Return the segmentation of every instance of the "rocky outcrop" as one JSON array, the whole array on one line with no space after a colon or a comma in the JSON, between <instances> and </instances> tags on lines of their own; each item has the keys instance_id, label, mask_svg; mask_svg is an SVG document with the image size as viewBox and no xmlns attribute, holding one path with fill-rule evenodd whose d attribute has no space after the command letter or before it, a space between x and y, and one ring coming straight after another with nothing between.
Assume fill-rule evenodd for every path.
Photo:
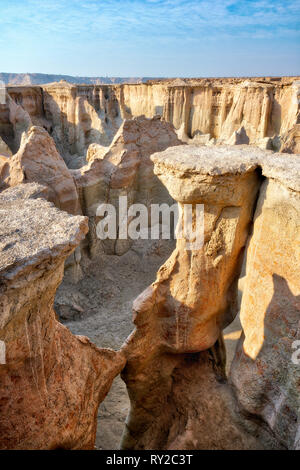
<instances>
[{"instance_id":1,"label":"rocky outcrop","mask_svg":"<svg viewBox=\"0 0 300 470\"><path fill-rule=\"evenodd\" d=\"M0 188L15 186L22 183L36 182L48 187L48 199L52 202L59 208L73 214L80 214L80 209L78 196L74 181L64 161L57 151L53 140L50 136L47 131L40 127L31 127L29 131L23 133L20 149L4 163L8 167L2 170L3 177L0 182Z\"/></svg>"},{"instance_id":2,"label":"rocky outcrop","mask_svg":"<svg viewBox=\"0 0 300 470\"><path fill-rule=\"evenodd\" d=\"M121 254L128 250L131 242L127 237L123 239L118 236L114 239L100 241L96 234L96 226L101 219L97 214L97 210L100 204L109 203L115 207L119 218L119 196L127 196L128 207L134 203L144 203L148 209L152 203L172 202L166 189L153 173L153 164L149 156L154 152L164 150L168 147L182 144L171 125L157 118L149 119L141 117L130 120L125 120L114 138L112 143L105 153L101 147L92 147L96 152L87 165L78 170L71 171L76 183L79 193L81 207L84 214L89 216L90 226L90 232L88 242L90 251L95 253L104 249L108 253Z\"/></svg>"},{"instance_id":3,"label":"rocky outcrop","mask_svg":"<svg viewBox=\"0 0 300 470\"><path fill-rule=\"evenodd\" d=\"M44 188L35 184L26 184L5 191L0 195L1 241L0 264L0 332L1 346L5 346L5 357L0 366L0 449L93 449L95 437L97 409L110 387L112 381L125 364L121 354L107 349L98 349L85 337L73 336L70 331L56 320L53 305L55 292L63 276L64 261L79 243L87 231L87 219L80 216L75 217L60 211L50 203L40 197L44 192Z\"/></svg>"},{"instance_id":4,"label":"rocky outcrop","mask_svg":"<svg viewBox=\"0 0 300 470\"><path fill-rule=\"evenodd\" d=\"M264 439L263 432L265 428L286 449L300 449L300 374L299 361L296 351L300 344L300 279L299 275L300 257L299 241L300 237L300 157L291 159L287 157L269 160L263 164L263 173L267 178L262 185L254 219L254 228L247 253L246 276L241 308L241 319L244 335L241 339L231 369L231 378L242 414L252 432Z\"/></svg>"},{"instance_id":5,"label":"rocky outcrop","mask_svg":"<svg viewBox=\"0 0 300 470\"><path fill-rule=\"evenodd\" d=\"M179 204L183 218L186 205L202 204L204 213L198 224L193 220L194 232L204 225L202 246L188 241L184 232L177 240L177 247L161 272L166 287L166 279L170 277L170 285L167 290L169 299L165 301L164 310L165 314L176 311L174 325L176 332L168 334L170 350L181 352L197 352L213 346L223 328L232 321L236 313L236 284L239 277L242 258L252 216L252 211L259 185L259 179L255 171L256 167L255 158L258 150L245 148L243 152L224 147L217 151L210 149L189 146L172 148L151 157L155 165L155 173L168 189L171 195ZM178 300L178 308L174 308L173 299ZM190 318L189 325L185 325L184 318ZM182 318L183 326L182 332L179 325ZM182 286L178 293L178 285Z\"/></svg>"},{"instance_id":6,"label":"rocky outcrop","mask_svg":"<svg viewBox=\"0 0 300 470\"><path fill-rule=\"evenodd\" d=\"M9 95L15 103L21 107L30 117L31 123L35 126L44 127L47 131L51 132L51 125L46 119L44 112L44 106L43 101L44 101L42 88L37 86L18 86L14 87L9 87Z\"/></svg>"},{"instance_id":7,"label":"rocky outcrop","mask_svg":"<svg viewBox=\"0 0 300 470\"><path fill-rule=\"evenodd\" d=\"M242 126L241 128L234 132L230 138L226 143L229 145L245 145L249 144L249 139L247 135L244 127Z\"/></svg>"},{"instance_id":8,"label":"rocky outcrop","mask_svg":"<svg viewBox=\"0 0 300 470\"><path fill-rule=\"evenodd\" d=\"M277 78L264 77L249 79L233 79L165 80L136 84L102 85L73 85L64 81L42 86L8 87L9 95L29 114L33 124L45 127L55 140L58 149L70 168L78 168L84 165L87 150L91 144L109 145L124 119L131 119L142 115L151 118L157 115L174 125L181 140L199 144L248 143L260 146L263 139L270 138L268 146L274 150L295 153L299 152L299 77L285 77ZM236 136L243 127L245 134L242 139ZM2 135L0 118L0 135Z\"/></svg>"},{"instance_id":9,"label":"rocky outcrop","mask_svg":"<svg viewBox=\"0 0 300 470\"><path fill-rule=\"evenodd\" d=\"M44 114L47 121L51 123L51 133L61 154L62 154L70 167L73 167L76 156L85 156L89 145L94 143L106 146L110 144L114 136L118 130L122 122L118 109L119 109L118 103L114 101L113 97L114 93L109 91L107 86L98 87L86 86L78 87L65 82L44 86L43 89L43 98Z\"/></svg>"},{"instance_id":10,"label":"rocky outcrop","mask_svg":"<svg viewBox=\"0 0 300 470\"><path fill-rule=\"evenodd\" d=\"M299 188L300 156L274 155L268 152L243 147L239 149L220 147L212 149L188 147L172 148L152 156L156 172L178 203L204 203L204 245L198 250L187 249L186 239L178 239L176 249L158 273L156 281L138 297L133 306L136 330L129 339L126 347L127 363L122 375L127 385L131 406L124 433L122 445L124 449L260 449L299 449L299 363L295 350L299 340ZM222 344L222 329L237 311L235 299L237 293L235 276L239 276L242 255L250 228L257 190L262 183L255 214L253 235L250 240L246 268L245 292L242 300L241 319L244 332L233 362L228 384L224 370L225 359Z\"/></svg>"},{"instance_id":11,"label":"rocky outcrop","mask_svg":"<svg viewBox=\"0 0 300 470\"><path fill-rule=\"evenodd\" d=\"M256 172L255 150L241 151L224 148L217 151L203 147L180 146L152 155L155 166L155 172L182 208L182 218L184 213L183 205L203 205L204 214L199 227L196 220L191 221L193 228L200 231L204 223L202 246L190 247L190 241L184 233L178 238L176 248L169 259L159 270L156 281L138 297L133 306L136 331L129 340L129 357L123 376L126 382L131 402L131 408L123 441L123 447L136 449L209 448L245 448L251 445L231 417L224 369L225 361L221 332L226 325L231 322L237 313L237 284L260 178ZM206 387L209 391L208 396L203 397L203 391ZM218 429L222 421L222 429Z\"/></svg>"},{"instance_id":12,"label":"rocky outcrop","mask_svg":"<svg viewBox=\"0 0 300 470\"><path fill-rule=\"evenodd\" d=\"M102 159L108 151L109 147L103 146L100 145L96 143L93 143L89 145L86 156L86 160L88 163L92 161L97 158L98 159Z\"/></svg>"},{"instance_id":13,"label":"rocky outcrop","mask_svg":"<svg viewBox=\"0 0 300 470\"><path fill-rule=\"evenodd\" d=\"M172 126L158 118L148 119L142 117L134 120L124 120L110 147L104 147L96 143L89 145L88 154L89 163L79 170L69 170L58 152L53 139L46 130L41 127L33 126L27 131L23 132L21 144L17 153L8 158L0 157L0 190L17 185L21 183L37 182L48 187L48 200L53 203L59 208L75 215L82 213L89 217L90 231L82 246L93 257L103 252L121 254L127 251L131 244L131 240L120 238L118 232L114 239L101 241L96 233L96 226L101 218L97 216L96 212L100 204L111 203L118 212L119 196L128 196L128 205L135 203L144 203L148 207L154 202L172 202L168 192L158 179L153 173L153 164L149 158L154 151L163 150L171 145L181 144ZM78 247L73 255L66 261L66 268L71 268L70 272L71 278L75 281L79 279L82 273L79 265L81 258L81 249Z\"/></svg>"},{"instance_id":14,"label":"rocky outcrop","mask_svg":"<svg viewBox=\"0 0 300 470\"><path fill-rule=\"evenodd\" d=\"M7 92L6 94L6 100L4 104L0 104L0 136L1 140L6 144L10 151L10 153L14 153L18 151L20 144L23 132L26 132L31 127L32 123L30 116L24 108L11 98Z\"/></svg>"},{"instance_id":15,"label":"rocky outcrop","mask_svg":"<svg viewBox=\"0 0 300 470\"><path fill-rule=\"evenodd\" d=\"M299 111L298 96L298 80L287 82L264 81L258 79L238 80L214 80L204 79L197 81L188 81L179 85L175 82L138 85L124 85L120 99L121 109L126 111L128 116L135 116L144 113L148 118L157 113L166 120L172 123L177 130L181 129L181 138L186 137L192 139L200 134L208 135L221 143L227 142L243 126L251 144L255 144L265 137L280 136L282 141L276 150L295 152L298 147L295 127L298 122ZM284 143L292 133L289 144Z\"/></svg>"}]
</instances>

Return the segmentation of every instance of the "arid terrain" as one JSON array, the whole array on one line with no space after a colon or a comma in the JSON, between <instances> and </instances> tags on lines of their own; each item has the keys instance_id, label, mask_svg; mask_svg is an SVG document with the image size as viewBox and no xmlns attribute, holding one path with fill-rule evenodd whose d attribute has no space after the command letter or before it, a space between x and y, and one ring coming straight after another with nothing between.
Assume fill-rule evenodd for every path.
<instances>
[{"instance_id":1,"label":"arid terrain","mask_svg":"<svg viewBox=\"0 0 300 470\"><path fill-rule=\"evenodd\" d=\"M274 449L300 449L300 371L295 354L295 342L300 341L300 175L300 77L243 78L151 80L144 83L74 84L63 81L38 85L8 85L4 104L0 104L0 335L2 350L0 369L0 449ZM176 239L132 239L122 236L123 224L119 202L125 195L129 205L138 204L149 210L155 204L177 204L184 214L184 205L203 205L203 246L186 249L188 239L185 232ZM116 210L116 235L111 239L100 239L98 229L102 217L97 210L105 203ZM150 215L144 228L147 232L154 222ZM127 218L124 226L128 230L133 218Z\"/></svg>"}]
</instances>

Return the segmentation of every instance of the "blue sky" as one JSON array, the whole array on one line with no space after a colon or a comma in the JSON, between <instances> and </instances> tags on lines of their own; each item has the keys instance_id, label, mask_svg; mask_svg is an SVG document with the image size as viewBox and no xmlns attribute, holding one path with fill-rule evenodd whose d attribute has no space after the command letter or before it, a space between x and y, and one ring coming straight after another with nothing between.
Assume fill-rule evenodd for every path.
<instances>
[{"instance_id":1,"label":"blue sky","mask_svg":"<svg viewBox=\"0 0 300 470\"><path fill-rule=\"evenodd\" d=\"M184 76L291 75L300 74L300 0L97 0L0 0L0 72L31 72L64 74L88 76Z\"/></svg>"}]
</instances>

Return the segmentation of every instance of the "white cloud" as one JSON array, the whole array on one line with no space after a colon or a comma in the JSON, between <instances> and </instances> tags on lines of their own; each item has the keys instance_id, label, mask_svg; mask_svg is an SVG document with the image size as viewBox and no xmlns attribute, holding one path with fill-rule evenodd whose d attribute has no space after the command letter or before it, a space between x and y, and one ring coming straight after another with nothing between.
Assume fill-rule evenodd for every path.
<instances>
[{"instance_id":1,"label":"white cloud","mask_svg":"<svg viewBox=\"0 0 300 470\"><path fill-rule=\"evenodd\" d=\"M34 34L60 34L64 37L71 37L77 35L87 35L91 38L131 39L141 40L146 37L180 40L187 38L197 40L204 35L208 40L211 35L254 38L261 37L268 37L289 36L289 28L296 31L300 16L300 0L258 0L254 2L231 0L178 0L71 0L4 0L0 22L1 27L7 32L13 26L18 27L26 34L30 32Z\"/></svg>"}]
</instances>

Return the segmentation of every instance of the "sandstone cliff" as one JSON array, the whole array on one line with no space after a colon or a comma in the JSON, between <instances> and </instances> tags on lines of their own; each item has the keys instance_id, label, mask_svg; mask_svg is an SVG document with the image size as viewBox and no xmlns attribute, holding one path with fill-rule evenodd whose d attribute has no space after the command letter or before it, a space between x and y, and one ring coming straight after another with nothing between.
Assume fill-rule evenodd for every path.
<instances>
[{"instance_id":1,"label":"sandstone cliff","mask_svg":"<svg viewBox=\"0 0 300 470\"><path fill-rule=\"evenodd\" d=\"M134 320L136 328L119 352L95 348L86 338L75 337L55 319L53 304L55 291L62 278L64 261L87 231L87 220L60 211L44 199L49 189L33 184L20 185L3 192L0 198L2 223L1 248L1 340L6 346L5 363L0 366L1 386L0 442L2 448L92 448L95 436L95 419L97 407L108 391L114 377L124 368L122 375L127 385L131 404L122 444L125 449L266 449L299 448L299 377L297 364L292 362L293 342L299 339L299 215L298 213L300 156L278 155L248 147L195 147L182 145L152 155L154 170L178 203L204 204L204 240L201 249L186 249L186 238L180 236L173 254L158 272L157 280L134 302ZM254 227L247 254L245 291L242 299L241 316L244 333L234 359L228 382L226 376L222 330L237 313L237 281L252 219ZM259 187L260 193L253 220L253 212Z\"/></svg>"},{"instance_id":2,"label":"sandstone cliff","mask_svg":"<svg viewBox=\"0 0 300 470\"><path fill-rule=\"evenodd\" d=\"M6 95L6 104L0 104L0 132L1 142L3 141L9 149L10 153L16 153L20 145L22 134L27 131L31 127L32 123L31 118L29 114L26 110L7 94Z\"/></svg>"},{"instance_id":3,"label":"sandstone cliff","mask_svg":"<svg viewBox=\"0 0 300 470\"><path fill-rule=\"evenodd\" d=\"M128 205L136 203L142 203L148 208L154 203L173 202L168 192L153 172L153 164L150 158L152 153L164 150L170 146L182 144L171 125L157 118L149 119L141 117L130 120L125 120L115 136L110 146L106 149L93 146L93 155L88 164L80 169L71 171L78 189L81 207L84 214L89 216L90 230L88 242L90 253L95 254L103 249L108 253L121 254L128 250L131 243L127 238L123 239L119 235L118 225L116 229L116 239L99 241L96 234L96 226L101 218L97 212L100 205L106 203L111 204L115 207L119 218L119 196L126 196Z\"/></svg>"},{"instance_id":4,"label":"sandstone cliff","mask_svg":"<svg viewBox=\"0 0 300 470\"><path fill-rule=\"evenodd\" d=\"M299 362L293 360L293 354L300 338L300 249L299 245L300 235L300 183L299 179L300 161L278 158L267 161L263 164L263 173L267 178L262 185L254 219L254 229L247 254L246 276L241 308L241 319L244 335L241 339L231 369L231 378L243 415L249 418L248 427L253 430L253 423L261 420L260 425L256 425L255 431L257 435L263 434L263 426L267 428L280 444L289 449L300 449L300 414L300 379Z\"/></svg>"},{"instance_id":5,"label":"sandstone cliff","mask_svg":"<svg viewBox=\"0 0 300 470\"><path fill-rule=\"evenodd\" d=\"M8 91L13 100L22 106L30 116L34 124L44 126L53 137L60 152L70 167L78 167L84 164L87 150L90 144L95 143L106 146L110 144L123 120L143 115L150 118L158 114L165 120L173 124L178 131L180 138L189 142L192 138L194 143L230 143L236 132L243 128L246 138L243 142L287 152L299 153L299 77L276 79L267 78L245 79L217 79L154 81L142 84L100 85L75 85L65 82L56 83L39 87L9 87Z\"/></svg>"}]
</instances>

